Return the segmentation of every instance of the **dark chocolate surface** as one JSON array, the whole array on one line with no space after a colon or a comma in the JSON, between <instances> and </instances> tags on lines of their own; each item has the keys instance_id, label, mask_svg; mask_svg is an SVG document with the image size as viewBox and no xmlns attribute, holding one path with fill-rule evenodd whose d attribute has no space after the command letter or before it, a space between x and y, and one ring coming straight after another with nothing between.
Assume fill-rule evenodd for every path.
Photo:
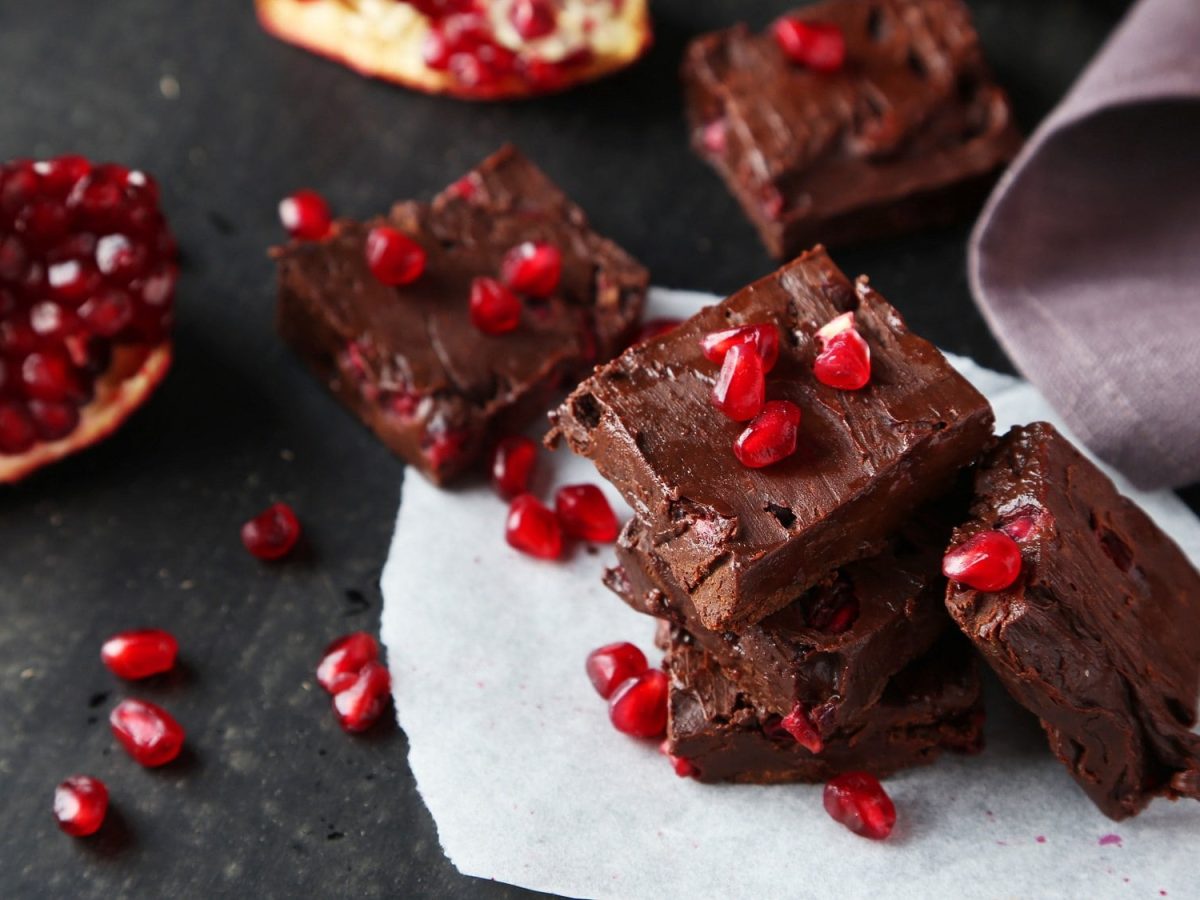
<instances>
[{"instance_id":1,"label":"dark chocolate surface","mask_svg":"<svg viewBox=\"0 0 1200 900\"><path fill-rule=\"evenodd\" d=\"M674 583L665 567L654 557L646 529L635 518L625 526L616 549L618 565L606 572L605 583L632 608L669 621L689 632L696 644L713 658L760 715L788 715L798 701L823 737L862 725L894 675L918 657L923 656L951 624L943 609L944 581L938 570L948 528L926 531L923 546L899 538L881 555L843 567L830 585L815 586L779 611L736 634L705 629L689 596ZM850 624L840 628L834 624L840 615Z\"/></svg>"},{"instance_id":2,"label":"dark chocolate surface","mask_svg":"<svg viewBox=\"0 0 1200 900\"><path fill-rule=\"evenodd\" d=\"M640 318L648 277L646 270L623 251L591 230L582 211L514 148L506 146L430 203L399 203L388 215L363 223L339 220L332 237L323 241L294 241L275 251L280 273L279 330L337 395L395 451L439 482L450 479L479 458L502 432L523 428L550 404L555 392L619 350ZM526 300L518 329L502 335L485 335L470 322L467 300L475 277L497 277L505 251L525 240L547 241L561 249L564 264L558 289L546 300ZM366 265L364 246L370 228L386 223L415 239L427 253L425 273L413 284L395 288L376 280Z\"/></svg>"},{"instance_id":3,"label":"dark chocolate surface","mask_svg":"<svg viewBox=\"0 0 1200 900\"><path fill-rule=\"evenodd\" d=\"M732 781L748 783L819 782L845 771L866 770L882 777L903 768L930 763L945 749L973 752L981 749L983 716L980 704L980 684L971 653L956 634L895 677L867 723L852 733L826 742L819 755L810 752L779 726L777 717L761 716L710 655L694 644L686 632L673 628L666 665L670 678L668 748L673 755L685 758L697 768L700 781Z\"/></svg>"},{"instance_id":4,"label":"dark chocolate surface","mask_svg":"<svg viewBox=\"0 0 1200 900\"><path fill-rule=\"evenodd\" d=\"M923 503L948 491L959 469L973 461L991 438L992 412L986 400L952 368L936 348L909 330L900 315L864 279L852 284L820 248L788 264L716 306L706 308L668 335L632 348L581 384L551 418L573 451L592 459L652 530L653 549L692 598L704 625L713 630L738 630L783 607L845 563L871 555ZM795 401L803 413L797 453L765 469L745 468L730 449L741 428L713 407L709 396L718 368L703 357L697 343L703 335L732 325L775 322L783 335L780 360L767 379L767 398ZM844 311L855 310L857 327L871 347L871 384L859 391L842 391L820 384L812 374L816 329Z\"/></svg>"},{"instance_id":5,"label":"dark chocolate surface","mask_svg":"<svg viewBox=\"0 0 1200 900\"><path fill-rule=\"evenodd\" d=\"M1200 576L1177 546L1101 472L1050 425L1039 423L1010 431L978 474L972 519L954 534L956 544L981 531L1021 521L1023 570L1015 585L1005 591L984 593L951 583L946 598L951 613L1002 679L1012 695L1041 719L1052 749L1099 808L1114 820L1136 814L1156 795L1200 797L1200 736L1193 732L1200 689Z\"/></svg>"},{"instance_id":6,"label":"dark chocolate surface","mask_svg":"<svg viewBox=\"0 0 1200 900\"><path fill-rule=\"evenodd\" d=\"M966 6L959 0L830 0L796 10L799 18L838 25L847 43L846 65L837 73L818 73L788 60L769 30L756 35L744 24L700 38L690 46L683 68L694 147L719 171L776 257L792 256L816 241L834 245L944 221L979 204L996 172L1016 154L1021 142L1006 95L992 80Z\"/></svg>"}]
</instances>

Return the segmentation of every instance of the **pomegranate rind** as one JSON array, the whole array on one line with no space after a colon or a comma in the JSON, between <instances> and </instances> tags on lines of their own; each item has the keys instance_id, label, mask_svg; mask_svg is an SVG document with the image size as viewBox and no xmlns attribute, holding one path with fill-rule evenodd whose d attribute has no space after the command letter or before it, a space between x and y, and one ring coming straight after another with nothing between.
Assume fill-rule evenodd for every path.
<instances>
[{"instance_id":1,"label":"pomegranate rind","mask_svg":"<svg viewBox=\"0 0 1200 900\"><path fill-rule=\"evenodd\" d=\"M458 82L450 73L432 69L425 64L421 48L431 29L430 20L403 4L374 0L357 6L337 0L256 0L256 9L261 26L274 37L339 62L364 76L391 81L418 91L472 100L504 100L562 92L572 87L607 76L632 64L652 46L653 35L647 0L624 0L611 24L603 30L604 37L588 43L593 57L586 63L564 69L563 76L553 87L532 85L517 73L487 85L469 86ZM375 22L364 9L377 15Z\"/></svg>"},{"instance_id":2,"label":"pomegranate rind","mask_svg":"<svg viewBox=\"0 0 1200 900\"><path fill-rule=\"evenodd\" d=\"M112 365L94 383L94 398L80 410L80 423L72 433L56 441L38 443L19 455L0 455L0 483L13 483L23 479L39 469L80 451L110 436L145 402L166 376L172 362L172 349L169 341L150 348L139 346L118 346L114 348Z\"/></svg>"}]
</instances>

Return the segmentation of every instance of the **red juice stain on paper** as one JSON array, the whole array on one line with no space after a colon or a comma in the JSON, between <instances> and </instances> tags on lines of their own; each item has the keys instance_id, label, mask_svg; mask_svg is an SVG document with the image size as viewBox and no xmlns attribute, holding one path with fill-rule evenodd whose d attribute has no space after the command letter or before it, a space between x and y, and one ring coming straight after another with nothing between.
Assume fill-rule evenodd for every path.
<instances>
[{"instance_id":1,"label":"red juice stain on paper","mask_svg":"<svg viewBox=\"0 0 1200 900\"><path fill-rule=\"evenodd\" d=\"M1112 845L1121 846L1123 841L1119 835L1110 833L1100 837L1098 842L1100 846L1108 846Z\"/></svg>"},{"instance_id":2,"label":"red juice stain on paper","mask_svg":"<svg viewBox=\"0 0 1200 900\"><path fill-rule=\"evenodd\" d=\"M1047 838L1043 835L1038 835L1035 839L1037 843L1042 844L1046 843Z\"/></svg>"}]
</instances>

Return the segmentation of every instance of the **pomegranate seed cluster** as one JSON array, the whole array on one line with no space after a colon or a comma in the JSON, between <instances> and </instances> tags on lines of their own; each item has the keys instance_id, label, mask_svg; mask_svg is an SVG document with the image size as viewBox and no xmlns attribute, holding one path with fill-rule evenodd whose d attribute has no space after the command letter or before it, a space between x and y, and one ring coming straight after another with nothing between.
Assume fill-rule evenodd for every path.
<instances>
[{"instance_id":1,"label":"pomegranate seed cluster","mask_svg":"<svg viewBox=\"0 0 1200 900\"><path fill-rule=\"evenodd\" d=\"M109 370L114 349L121 345L157 346L167 340L172 323L174 290L177 276L176 244L158 207L158 187L148 175L113 164L95 165L80 156L66 156L43 162L17 161L0 166L0 454L20 455L38 443L65 439L79 427L84 409L95 396L97 380Z\"/></svg>"},{"instance_id":2,"label":"pomegranate seed cluster","mask_svg":"<svg viewBox=\"0 0 1200 900\"><path fill-rule=\"evenodd\" d=\"M327 647L317 669L317 682L332 695L333 710L340 726L347 732L357 733L367 730L379 720L389 701L391 680L389 671L379 660L379 646L375 639L367 632L356 632L337 639Z\"/></svg>"},{"instance_id":3,"label":"pomegranate seed cluster","mask_svg":"<svg viewBox=\"0 0 1200 900\"><path fill-rule=\"evenodd\" d=\"M609 718L614 728L623 733L640 738L660 738L666 730L669 686L666 674L660 669L651 669L642 651L630 642L619 642L602 646L592 651L586 659L585 670L595 690L609 705Z\"/></svg>"}]
</instances>

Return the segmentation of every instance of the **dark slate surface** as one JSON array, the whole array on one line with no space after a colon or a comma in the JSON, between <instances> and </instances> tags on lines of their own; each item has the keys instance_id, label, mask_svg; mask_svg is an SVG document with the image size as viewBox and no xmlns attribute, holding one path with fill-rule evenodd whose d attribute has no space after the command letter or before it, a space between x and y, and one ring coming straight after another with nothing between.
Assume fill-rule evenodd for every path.
<instances>
[{"instance_id":1,"label":"dark slate surface","mask_svg":"<svg viewBox=\"0 0 1200 900\"><path fill-rule=\"evenodd\" d=\"M271 333L272 271L264 250L279 237L274 204L291 188L315 185L345 214L381 212L395 197L428 196L506 139L516 140L590 211L596 224L647 262L659 284L727 292L768 271L769 262L719 182L686 149L675 72L687 36L748 14L763 25L787 3L655 0L659 41L634 71L559 98L485 107L432 99L371 82L270 39L256 26L249 0L56 0L0 3L0 158L76 152L146 168L162 181L165 205L184 251L176 369L153 401L114 440L0 495L0 870L0 895L10 897L222 896L520 896L526 892L459 876L446 861L406 765L406 739L393 725L356 739L340 734L311 675L323 644L344 630L378 627L378 583L397 502L401 466L318 389ZM1125 4L1095 0L980 0L974 3L986 45L1027 127L1042 117L1092 53ZM844 268L868 272L919 329L943 346L1001 368L1007 365L968 298L963 261L966 227L837 254ZM115 748L104 719L113 703L130 693L161 701L190 732L187 756L159 772L140 769ZM135 687L115 682L97 660L100 641L120 628L147 624L169 628L180 637L184 665L172 677ZM116 807L100 837L80 842L58 833L49 813L53 784L75 770L93 773L109 783ZM307 526L308 548L301 558L276 566L259 565L239 547L239 523L274 498L292 502Z\"/></svg>"}]
</instances>

